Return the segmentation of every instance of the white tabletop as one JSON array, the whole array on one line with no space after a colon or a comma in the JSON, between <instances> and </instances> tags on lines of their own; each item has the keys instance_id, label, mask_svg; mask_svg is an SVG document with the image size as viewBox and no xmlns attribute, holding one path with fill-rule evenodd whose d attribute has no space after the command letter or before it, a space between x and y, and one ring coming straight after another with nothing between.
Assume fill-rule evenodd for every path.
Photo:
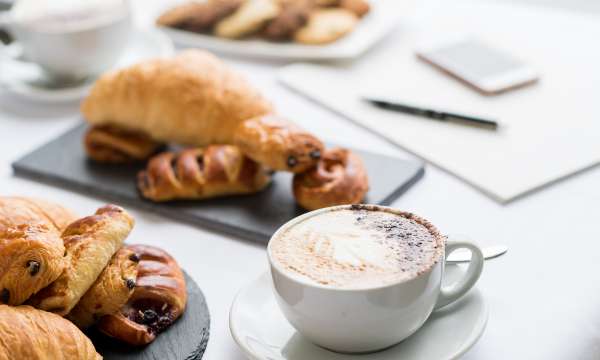
<instances>
[{"instance_id":1,"label":"white tabletop","mask_svg":"<svg viewBox=\"0 0 600 360\"><path fill-rule=\"evenodd\" d=\"M488 326L482 338L464 358L471 359L600 359L600 233L598 218L600 211L600 169L595 168L506 206L494 202L450 175L428 165L425 177L392 205L419 214L429 219L447 234L465 234L483 245L506 243L510 249L507 255L487 263L479 285L490 304L491 311ZM233 297L240 288L268 269L264 247L246 241L175 222L156 215L130 208L138 223L128 241L158 245L172 253L203 289L211 312L211 334L205 359L233 360L245 358L231 338L228 327L228 313ZM22 195L43 197L60 202L83 215L91 213L103 203L102 199L82 195L14 177L10 165L13 160L51 139L79 121L77 104L49 106L25 102L0 92L0 194L5 195ZM230 63L244 73L273 100L280 111L323 138L348 145L409 158L406 153L281 87L275 80L275 69L279 64L228 59Z\"/></svg>"}]
</instances>

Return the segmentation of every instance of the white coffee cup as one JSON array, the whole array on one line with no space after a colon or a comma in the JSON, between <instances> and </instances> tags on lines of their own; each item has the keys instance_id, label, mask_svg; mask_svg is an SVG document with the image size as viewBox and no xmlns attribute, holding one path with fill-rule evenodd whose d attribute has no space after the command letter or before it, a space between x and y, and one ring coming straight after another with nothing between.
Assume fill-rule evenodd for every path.
<instances>
[{"instance_id":1,"label":"white coffee cup","mask_svg":"<svg viewBox=\"0 0 600 360\"><path fill-rule=\"evenodd\" d=\"M22 59L14 59L15 55L0 48L0 55L6 62L10 56L13 61L18 60L35 63L40 66L50 79L73 81L100 74L114 64L126 47L131 30L131 21L129 3L125 0L111 0L110 6L106 5L95 11L90 8L92 2L88 1L69 6L74 0L21 0L16 2L12 9L8 12L0 14L0 27L8 31L22 50ZM78 13L73 7L82 6ZM60 7L61 2L66 6ZM61 16L65 17L64 22Z\"/></svg>"},{"instance_id":2,"label":"white coffee cup","mask_svg":"<svg viewBox=\"0 0 600 360\"><path fill-rule=\"evenodd\" d=\"M418 330L435 309L448 305L461 297L471 289L478 279L483 269L484 257L479 247L471 242L446 240L444 250L431 268L410 279L382 286L353 289L335 288L312 283L292 274L281 266L274 258L271 250L274 239L287 230L308 218L339 209L350 209L349 204L312 211L289 221L278 229L272 237L268 247L268 255L276 299L284 315L297 331L312 342L322 347L338 352L349 353L360 353L377 351L397 344ZM452 251L465 248L472 252L472 259L464 276L456 282L450 285L443 286L445 259ZM388 207L369 205L369 206L397 213L397 211Z\"/></svg>"}]
</instances>

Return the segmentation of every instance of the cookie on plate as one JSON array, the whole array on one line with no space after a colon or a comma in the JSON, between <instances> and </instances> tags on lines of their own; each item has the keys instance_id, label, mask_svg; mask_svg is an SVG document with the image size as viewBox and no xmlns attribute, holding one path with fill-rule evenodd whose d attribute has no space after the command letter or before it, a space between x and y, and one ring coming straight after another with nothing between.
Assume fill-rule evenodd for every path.
<instances>
[{"instance_id":1,"label":"cookie on plate","mask_svg":"<svg viewBox=\"0 0 600 360\"><path fill-rule=\"evenodd\" d=\"M325 44L333 42L350 33L355 27L358 21L358 17L352 12L348 10L339 8L328 8L324 9L319 9L312 12L309 17L308 23L294 34L294 40L300 43L307 44Z\"/></svg>"},{"instance_id":2,"label":"cookie on plate","mask_svg":"<svg viewBox=\"0 0 600 360\"><path fill-rule=\"evenodd\" d=\"M248 0L233 13L216 24L214 31L216 36L235 39L247 36L257 32L263 28L268 21L273 19L279 15L281 9L279 3L275 0Z\"/></svg>"}]
</instances>

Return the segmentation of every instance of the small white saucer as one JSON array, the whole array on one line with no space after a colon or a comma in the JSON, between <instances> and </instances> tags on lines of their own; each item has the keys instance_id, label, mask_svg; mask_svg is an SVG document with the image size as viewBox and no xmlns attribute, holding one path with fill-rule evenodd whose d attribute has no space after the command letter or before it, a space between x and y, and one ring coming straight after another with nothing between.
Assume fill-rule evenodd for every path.
<instances>
[{"instance_id":1,"label":"small white saucer","mask_svg":"<svg viewBox=\"0 0 600 360\"><path fill-rule=\"evenodd\" d=\"M49 103L66 102L80 100L86 96L94 82L96 78L91 78L75 84L57 84L46 80L41 70L37 65L4 59L0 59L0 89L21 97L36 101ZM121 68L135 63L143 59L170 55L174 54L174 45L168 37L157 30L150 29L148 30L134 30L131 35L130 44L113 68Z\"/></svg>"},{"instance_id":2,"label":"small white saucer","mask_svg":"<svg viewBox=\"0 0 600 360\"><path fill-rule=\"evenodd\" d=\"M479 290L473 289L462 299L433 313L429 319L419 331L401 343L383 351L362 355L351 355L335 353L316 346L304 339L288 322L279 309L274 297L269 273L266 273L238 293L232 304L230 312L230 330L234 339L250 360L349 360L353 359L390 360L434 359L441 360L458 358L474 345L485 329L488 317L487 303ZM446 266L448 281L459 276L463 272L458 266Z\"/></svg>"}]
</instances>

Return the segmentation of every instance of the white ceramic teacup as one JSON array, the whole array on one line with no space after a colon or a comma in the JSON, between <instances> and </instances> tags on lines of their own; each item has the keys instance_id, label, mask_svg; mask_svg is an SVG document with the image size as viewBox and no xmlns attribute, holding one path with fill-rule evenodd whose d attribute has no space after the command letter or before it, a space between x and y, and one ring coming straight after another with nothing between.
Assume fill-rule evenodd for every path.
<instances>
[{"instance_id":1,"label":"white ceramic teacup","mask_svg":"<svg viewBox=\"0 0 600 360\"><path fill-rule=\"evenodd\" d=\"M16 2L11 11L0 14L0 27L8 31L22 50L22 61L35 63L40 66L50 79L73 81L100 74L114 64L127 45L131 29L130 9L127 0L112 0L98 6L101 10L94 11L93 2L88 1L71 4L74 0L48 0L44 1L34 0L21 0ZM11 54L0 47L0 55L7 59Z\"/></svg>"},{"instance_id":2,"label":"white ceramic teacup","mask_svg":"<svg viewBox=\"0 0 600 360\"><path fill-rule=\"evenodd\" d=\"M386 285L356 289L342 289L318 285L293 275L274 260L271 250L272 239L296 224L308 218L327 212L350 207L343 205L310 212L293 219L282 226L272 237L268 247L268 255L276 299L284 315L295 328L310 341L320 346L337 352L352 353L372 352L395 345L411 335L421 327L433 311L458 299L471 289L478 279L483 269L484 257L479 247L469 242L446 240L444 251L430 268L407 280ZM450 285L443 286L442 282L444 275L445 259L453 250L465 248L472 252L472 260L463 278ZM387 207L373 206L393 212L398 211Z\"/></svg>"}]
</instances>

